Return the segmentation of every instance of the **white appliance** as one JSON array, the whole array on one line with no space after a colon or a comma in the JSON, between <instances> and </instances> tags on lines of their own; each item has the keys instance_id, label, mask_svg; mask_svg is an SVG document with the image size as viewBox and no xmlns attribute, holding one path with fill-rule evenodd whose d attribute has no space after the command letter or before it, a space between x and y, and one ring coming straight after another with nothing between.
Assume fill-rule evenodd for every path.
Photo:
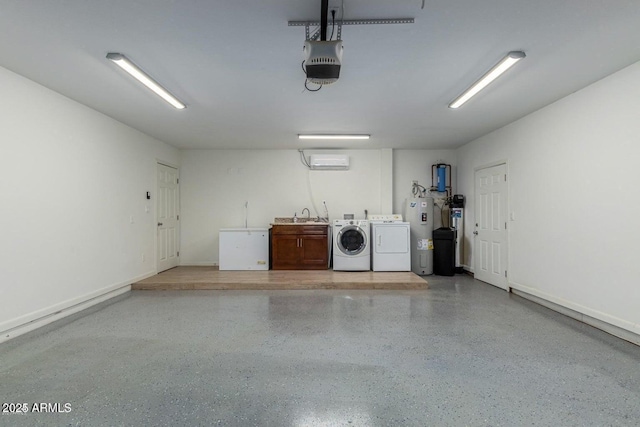
<instances>
[{"instance_id":1,"label":"white appliance","mask_svg":"<svg viewBox=\"0 0 640 427\"><path fill-rule=\"evenodd\" d=\"M266 228L229 228L227 229L221 229L219 233L219 270L269 270L269 230Z\"/></svg>"},{"instance_id":2,"label":"white appliance","mask_svg":"<svg viewBox=\"0 0 640 427\"><path fill-rule=\"evenodd\" d=\"M307 79L313 83L320 85L326 85L334 83L338 80L340 72L343 50L342 40L327 41L325 40L306 40L304 46L305 57L304 66Z\"/></svg>"},{"instance_id":3,"label":"white appliance","mask_svg":"<svg viewBox=\"0 0 640 427\"><path fill-rule=\"evenodd\" d=\"M335 220L333 224L333 270L338 271L366 271L370 270L371 254L370 229L370 224L368 220L357 220Z\"/></svg>"},{"instance_id":4,"label":"white appliance","mask_svg":"<svg viewBox=\"0 0 640 427\"><path fill-rule=\"evenodd\" d=\"M369 215L371 226L372 247L371 252L371 263L373 271L411 271L411 246L410 223L402 221L402 216L397 214L392 215Z\"/></svg>"},{"instance_id":5,"label":"white appliance","mask_svg":"<svg viewBox=\"0 0 640 427\"><path fill-rule=\"evenodd\" d=\"M310 168L316 170L349 170L349 156L341 154L314 154L310 156Z\"/></svg>"}]
</instances>

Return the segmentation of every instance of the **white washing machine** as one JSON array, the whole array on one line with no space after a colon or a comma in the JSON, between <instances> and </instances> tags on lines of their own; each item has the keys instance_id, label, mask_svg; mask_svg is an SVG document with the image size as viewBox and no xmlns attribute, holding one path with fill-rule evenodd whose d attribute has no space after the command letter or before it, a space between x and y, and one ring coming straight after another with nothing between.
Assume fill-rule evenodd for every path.
<instances>
[{"instance_id":1,"label":"white washing machine","mask_svg":"<svg viewBox=\"0 0 640 427\"><path fill-rule=\"evenodd\" d=\"M411 271L411 251L410 222L402 222L402 215L370 215L372 244L371 254L373 271Z\"/></svg>"},{"instance_id":2,"label":"white washing machine","mask_svg":"<svg viewBox=\"0 0 640 427\"><path fill-rule=\"evenodd\" d=\"M371 257L370 228L370 224L368 220L335 220L333 224L333 270L338 271L366 271L370 270Z\"/></svg>"}]
</instances>

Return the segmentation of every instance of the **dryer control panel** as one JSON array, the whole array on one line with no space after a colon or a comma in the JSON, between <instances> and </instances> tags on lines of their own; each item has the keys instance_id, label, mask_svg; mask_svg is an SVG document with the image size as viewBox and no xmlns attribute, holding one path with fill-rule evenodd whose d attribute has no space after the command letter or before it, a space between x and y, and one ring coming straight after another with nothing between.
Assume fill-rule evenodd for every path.
<instances>
[{"instance_id":1,"label":"dryer control panel","mask_svg":"<svg viewBox=\"0 0 640 427\"><path fill-rule=\"evenodd\" d=\"M377 214L375 215L369 215L368 218L371 221L396 222L402 222L402 215L398 214L391 214L381 215Z\"/></svg>"}]
</instances>

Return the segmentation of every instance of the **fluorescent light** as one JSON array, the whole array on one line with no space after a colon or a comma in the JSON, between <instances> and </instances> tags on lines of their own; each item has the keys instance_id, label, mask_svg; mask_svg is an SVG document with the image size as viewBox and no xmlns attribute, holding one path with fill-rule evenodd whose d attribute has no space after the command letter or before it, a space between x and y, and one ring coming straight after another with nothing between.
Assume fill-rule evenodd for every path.
<instances>
[{"instance_id":1,"label":"fluorescent light","mask_svg":"<svg viewBox=\"0 0 640 427\"><path fill-rule=\"evenodd\" d=\"M455 109L458 108L483 89L498 77L527 55L521 51L511 51L496 65L449 105L449 108Z\"/></svg>"},{"instance_id":2,"label":"fluorescent light","mask_svg":"<svg viewBox=\"0 0 640 427\"><path fill-rule=\"evenodd\" d=\"M163 99L177 109L184 109L186 106L154 80L123 55L119 53L107 53L106 58L112 61Z\"/></svg>"},{"instance_id":3,"label":"fluorescent light","mask_svg":"<svg viewBox=\"0 0 640 427\"><path fill-rule=\"evenodd\" d=\"M370 135L362 134L333 134L335 135L329 134L299 134L298 137L300 139L324 139L328 140L345 139L349 139L366 140L370 138Z\"/></svg>"}]
</instances>

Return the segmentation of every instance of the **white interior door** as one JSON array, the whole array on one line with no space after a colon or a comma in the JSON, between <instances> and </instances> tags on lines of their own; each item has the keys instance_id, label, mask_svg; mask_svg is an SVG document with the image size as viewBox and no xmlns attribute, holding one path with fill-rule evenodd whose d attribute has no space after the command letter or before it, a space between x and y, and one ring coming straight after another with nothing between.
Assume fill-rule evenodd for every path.
<instances>
[{"instance_id":1,"label":"white interior door","mask_svg":"<svg viewBox=\"0 0 640 427\"><path fill-rule=\"evenodd\" d=\"M179 262L179 202L178 169L158 163L157 173L157 271L160 272L178 266Z\"/></svg>"},{"instance_id":2,"label":"white interior door","mask_svg":"<svg viewBox=\"0 0 640 427\"><path fill-rule=\"evenodd\" d=\"M475 228L474 232L475 238L474 246L475 250L474 276L478 279L508 291L507 270L507 225L506 220L507 204L506 165L502 164L493 167L477 170L475 174Z\"/></svg>"}]
</instances>

